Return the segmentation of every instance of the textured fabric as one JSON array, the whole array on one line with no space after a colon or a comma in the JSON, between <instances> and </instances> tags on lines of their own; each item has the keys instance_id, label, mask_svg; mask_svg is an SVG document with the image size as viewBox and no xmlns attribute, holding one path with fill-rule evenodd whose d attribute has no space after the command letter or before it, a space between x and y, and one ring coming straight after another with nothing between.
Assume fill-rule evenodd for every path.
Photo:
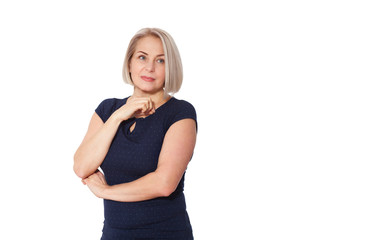
<instances>
[{"instance_id":1,"label":"textured fabric","mask_svg":"<svg viewBox=\"0 0 376 240\"><path fill-rule=\"evenodd\" d=\"M180 226L182 219L184 219L189 223L188 214L175 216L165 221L141 228L126 229L122 228L115 228L108 226L110 225L105 224L102 231L103 233L101 240L131 240L140 239L147 240L145 239L182 240L193 240L192 230L189 228L185 230L178 230ZM174 228L177 230L170 230Z\"/></svg>"},{"instance_id":2,"label":"textured fabric","mask_svg":"<svg viewBox=\"0 0 376 240\"><path fill-rule=\"evenodd\" d=\"M194 107L188 102L173 97L157 109L155 113L145 118L133 118L122 122L119 127L106 156L101 166L108 184L113 185L133 181L147 174L156 170L159 156L165 135L170 126L177 121L188 118L194 119L197 127L196 113ZM120 202L109 200L104 200L105 219L102 239L128 239L124 237L130 235L130 239L155 239L159 236L163 239L193 239L191 227L188 215L186 211L185 199L183 191L184 185L184 174L176 189L169 197L164 197L138 202ZM125 104L128 98L122 99L113 98L102 101L95 111L105 123L112 113ZM136 123L135 127L132 132L129 129L135 121ZM105 237L116 235L123 236L107 238Z\"/></svg>"}]
</instances>

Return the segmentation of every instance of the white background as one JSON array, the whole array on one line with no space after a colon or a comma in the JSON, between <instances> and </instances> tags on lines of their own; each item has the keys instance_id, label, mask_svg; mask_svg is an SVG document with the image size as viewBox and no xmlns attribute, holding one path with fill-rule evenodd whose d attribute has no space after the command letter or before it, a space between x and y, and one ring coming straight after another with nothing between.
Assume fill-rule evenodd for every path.
<instances>
[{"instance_id":1,"label":"white background","mask_svg":"<svg viewBox=\"0 0 376 240\"><path fill-rule=\"evenodd\" d=\"M132 94L132 88L122 82L121 73L123 58L130 39L142 27L160 27L173 36L181 52L185 76L182 89L175 97L189 101L195 106L198 116L199 131L195 153L186 175L186 197L195 239L298 239L376 239L375 153L376 135L375 121L376 9L370 1L163 1L0 1L0 77L1 123L0 127L1 153L1 234L8 239L100 239L103 220L103 203L88 190L73 173L73 155L84 135L93 111L103 99L111 97L123 98Z\"/></svg>"}]
</instances>

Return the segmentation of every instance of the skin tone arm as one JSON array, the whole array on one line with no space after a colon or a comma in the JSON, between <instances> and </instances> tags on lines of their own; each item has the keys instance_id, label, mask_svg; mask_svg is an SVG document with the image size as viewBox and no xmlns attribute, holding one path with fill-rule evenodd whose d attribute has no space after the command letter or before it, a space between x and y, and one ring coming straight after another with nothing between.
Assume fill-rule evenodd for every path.
<instances>
[{"instance_id":1,"label":"skin tone arm","mask_svg":"<svg viewBox=\"0 0 376 240\"><path fill-rule=\"evenodd\" d=\"M87 178L83 179L83 183L87 185L89 188L97 197L117 201L126 202L130 202L147 200L159 197L169 196L173 192L174 192L183 175L192 156L196 140L196 122L192 119L183 119L173 124L166 133L159 158L158 165L156 170L132 182L109 186L106 182L102 173L98 171Z\"/></svg>"},{"instance_id":2,"label":"skin tone arm","mask_svg":"<svg viewBox=\"0 0 376 240\"><path fill-rule=\"evenodd\" d=\"M74 156L74 170L77 176L84 178L96 171L102 162L110 146L112 140L115 134L120 123L120 121L112 116L104 123L96 113L94 113L90 122L88 130L86 135L84 139L76 152Z\"/></svg>"},{"instance_id":3,"label":"skin tone arm","mask_svg":"<svg viewBox=\"0 0 376 240\"><path fill-rule=\"evenodd\" d=\"M95 113L94 113L91 120L86 134L81 144L74 155L74 170L77 176L83 179L96 172L103 161L107 153L113 139L121 122L133 117L145 117L155 112L155 108L153 103L150 98L130 97L125 105L116 110L104 124L101 118Z\"/></svg>"}]
</instances>

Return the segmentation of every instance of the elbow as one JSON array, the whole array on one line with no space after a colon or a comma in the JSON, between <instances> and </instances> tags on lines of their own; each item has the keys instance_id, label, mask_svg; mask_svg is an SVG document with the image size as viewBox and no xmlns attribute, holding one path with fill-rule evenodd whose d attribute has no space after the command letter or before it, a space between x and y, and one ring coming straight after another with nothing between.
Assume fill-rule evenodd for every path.
<instances>
[{"instance_id":1,"label":"elbow","mask_svg":"<svg viewBox=\"0 0 376 240\"><path fill-rule=\"evenodd\" d=\"M170 183L165 183L160 185L159 192L160 196L164 197L168 197L176 190L176 186Z\"/></svg>"},{"instance_id":2,"label":"elbow","mask_svg":"<svg viewBox=\"0 0 376 240\"><path fill-rule=\"evenodd\" d=\"M79 178L83 179L87 177L87 176L83 170L76 165L78 164L74 164L74 165L73 169L75 173Z\"/></svg>"},{"instance_id":3,"label":"elbow","mask_svg":"<svg viewBox=\"0 0 376 240\"><path fill-rule=\"evenodd\" d=\"M77 156L77 152L74 156L74 161L73 170L76 175L80 178L83 179L87 177L87 173L84 170L80 165L78 162L79 162Z\"/></svg>"},{"instance_id":4,"label":"elbow","mask_svg":"<svg viewBox=\"0 0 376 240\"><path fill-rule=\"evenodd\" d=\"M171 175L167 174L164 173L160 171L156 171L155 173L156 175L155 184L158 184L153 188L156 190L155 194L159 197L169 197L176 189L178 185L179 184L175 182Z\"/></svg>"}]
</instances>

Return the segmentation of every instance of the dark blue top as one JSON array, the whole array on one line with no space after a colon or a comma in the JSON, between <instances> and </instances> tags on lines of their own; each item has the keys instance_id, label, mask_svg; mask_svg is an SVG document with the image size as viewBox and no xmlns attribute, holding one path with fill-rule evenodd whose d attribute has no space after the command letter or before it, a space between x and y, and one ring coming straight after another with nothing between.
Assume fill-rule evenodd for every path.
<instances>
[{"instance_id":1,"label":"dark blue top","mask_svg":"<svg viewBox=\"0 0 376 240\"><path fill-rule=\"evenodd\" d=\"M145 118L132 118L122 122L119 127L106 156L100 167L103 171L108 184L112 185L129 182L133 181L147 174L156 170L161 149L166 132L172 124L180 120L188 118L195 119L197 128L196 113L194 107L188 102L173 97L157 109L155 113ZM183 192L184 184L184 174L175 191L168 197L162 197L144 201L134 202L120 202L109 200L104 200L105 223L114 228L130 229L141 228L166 221L167 222L179 215L186 215L186 209L185 200ZM120 99L113 98L102 101L95 111L105 123L113 112L125 104L128 98ZM190 228L190 224L186 216L181 218L181 223L167 224L163 227L174 231L179 230L185 230ZM135 129L131 133L129 128L136 121Z\"/></svg>"}]
</instances>

